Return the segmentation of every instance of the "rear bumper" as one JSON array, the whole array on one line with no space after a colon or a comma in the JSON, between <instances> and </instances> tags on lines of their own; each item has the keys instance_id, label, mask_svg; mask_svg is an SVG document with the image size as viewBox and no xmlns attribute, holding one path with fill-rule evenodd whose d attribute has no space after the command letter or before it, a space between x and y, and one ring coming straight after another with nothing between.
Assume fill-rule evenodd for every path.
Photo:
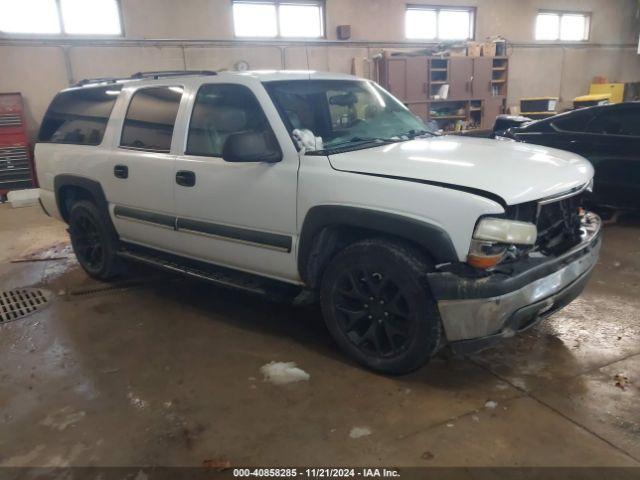
<instances>
[{"instance_id":1,"label":"rear bumper","mask_svg":"<svg viewBox=\"0 0 640 480\"><path fill-rule=\"evenodd\" d=\"M431 273L428 277L432 292L436 299L447 339L455 349L463 351L477 350L493 343L498 339L511 336L534 325L537 321L561 309L577 297L583 290L598 259L601 242L601 221L596 215L587 214L583 223L583 233L581 243L560 256L553 258L530 258L512 265L509 272L497 272L486 278L471 279L450 273Z\"/></svg>"},{"instance_id":2,"label":"rear bumper","mask_svg":"<svg viewBox=\"0 0 640 480\"><path fill-rule=\"evenodd\" d=\"M40 188L39 191L39 202L44 212L49 216L55 218L59 220L63 220L60 214L54 192Z\"/></svg>"}]
</instances>

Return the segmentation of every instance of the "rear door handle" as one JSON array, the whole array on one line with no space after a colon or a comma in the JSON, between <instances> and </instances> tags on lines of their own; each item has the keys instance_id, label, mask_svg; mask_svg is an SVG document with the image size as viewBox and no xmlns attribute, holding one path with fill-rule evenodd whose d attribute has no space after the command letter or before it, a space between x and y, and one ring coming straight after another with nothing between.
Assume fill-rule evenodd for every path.
<instances>
[{"instance_id":1,"label":"rear door handle","mask_svg":"<svg viewBox=\"0 0 640 480\"><path fill-rule=\"evenodd\" d=\"M114 177L124 179L128 178L128 167L124 165L116 165L114 168Z\"/></svg>"},{"instance_id":2,"label":"rear door handle","mask_svg":"<svg viewBox=\"0 0 640 480\"><path fill-rule=\"evenodd\" d=\"M178 171L176 174L176 183L181 186L187 187L191 187L195 186L196 182L196 177L194 172L190 171Z\"/></svg>"}]
</instances>

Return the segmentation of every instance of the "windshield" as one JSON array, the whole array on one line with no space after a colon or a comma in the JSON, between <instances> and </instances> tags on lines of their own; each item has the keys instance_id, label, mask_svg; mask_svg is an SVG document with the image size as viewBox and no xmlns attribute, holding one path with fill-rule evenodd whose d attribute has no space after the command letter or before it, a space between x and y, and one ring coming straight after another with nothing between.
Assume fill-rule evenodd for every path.
<instances>
[{"instance_id":1,"label":"windshield","mask_svg":"<svg viewBox=\"0 0 640 480\"><path fill-rule=\"evenodd\" d=\"M372 82L360 80L298 80L269 82L265 86L273 100L290 132L300 147L305 147L307 152L328 153L338 151L367 148L381 144L407 140L423 135L431 134L420 119L410 112L408 108L376 84Z\"/></svg>"}]
</instances>

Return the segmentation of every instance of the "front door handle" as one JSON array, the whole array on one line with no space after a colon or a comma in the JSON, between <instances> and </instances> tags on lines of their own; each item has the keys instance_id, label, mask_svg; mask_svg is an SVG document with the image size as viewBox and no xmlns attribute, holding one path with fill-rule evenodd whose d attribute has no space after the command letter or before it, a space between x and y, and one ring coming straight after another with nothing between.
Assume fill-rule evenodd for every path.
<instances>
[{"instance_id":1,"label":"front door handle","mask_svg":"<svg viewBox=\"0 0 640 480\"><path fill-rule=\"evenodd\" d=\"M114 177L124 179L128 178L128 167L124 165L116 165L114 168Z\"/></svg>"},{"instance_id":2,"label":"front door handle","mask_svg":"<svg viewBox=\"0 0 640 480\"><path fill-rule=\"evenodd\" d=\"M190 171L178 171L176 174L176 183L181 186L187 187L191 187L195 186L196 182L196 177L194 172Z\"/></svg>"}]
</instances>

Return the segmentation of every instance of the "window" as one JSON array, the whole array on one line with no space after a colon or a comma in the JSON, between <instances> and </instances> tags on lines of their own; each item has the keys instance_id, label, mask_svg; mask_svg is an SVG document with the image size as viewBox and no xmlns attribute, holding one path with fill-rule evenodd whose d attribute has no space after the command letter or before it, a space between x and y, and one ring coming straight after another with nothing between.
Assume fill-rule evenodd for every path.
<instances>
[{"instance_id":1,"label":"window","mask_svg":"<svg viewBox=\"0 0 640 480\"><path fill-rule=\"evenodd\" d=\"M474 37L474 8L444 8L413 6L409 6L406 11L405 23L406 35L407 39L428 40L468 40Z\"/></svg>"},{"instance_id":2,"label":"window","mask_svg":"<svg viewBox=\"0 0 640 480\"><path fill-rule=\"evenodd\" d=\"M325 2L318 0L233 0L233 11L235 35L239 37L263 37L318 38L324 36L323 6Z\"/></svg>"},{"instance_id":3,"label":"window","mask_svg":"<svg viewBox=\"0 0 640 480\"><path fill-rule=\"evenodd\" d=\"M297 129L313 137L322 139L322 146L316 145L317 150L327 150L349 148L355 149L381 145L386 139L390 140L424 133L425 124L417 118L400 102L374 83L362 81L322 80L310 81L279 81L266 83L265 86L291 134Z\"/></svg>"},{"instance_id":4,"label":"window","mask_svg":"<svg viewBox=\"0 0 640 480\"><path fill-rule=\"evenodd\" d=\"M121 85L104 87L88 87L61 92L55 97L45 115L39 134L39 142L45 142L87 145L99 145L102 141L110 115L121 89Z\"/></svg>"},{"instance_id":5,"label":"window","mask_svg":"<svg viewBox=\"0 0 640 480\"><path fill-rule=\"evenodd\" d=\"M119 0L0 0L0 33L39 35L121 35L122 31L119 4Z\"/></svg>"},{"instance_id":6,"label":"window","mask_svg":"<svg viewBox=\"0 0 640 480\"><path fill-rule=\"evenodd\" d=\"M631 108L621 109L615 108L602 111L588 126L587 132L591 133L615 135L634 136L640 137L640 106L637 108Z\"/></svg>"},{"instance_id":7,"label":"window","mask_svg":"<svg viewBox=\"0 0 640 480\"><path fill-rule=\"evenodd\" d=\"M240 133L257 133L265 135L268 144L272 144L275 150L279 149L267 119L261 107L253 94L248 88L239 85L212 84L201 86L196 98L189 129L186 153L192 155L222 157L224 145L229 136Z\"/></svg>"},{"instance_id":8,"label":"window","mask_svg":"<svg viewBox=\"0 0 640 480\"><path fill-rule=\"evenodd\" d=\"M129 106L124 123L121 139L121 147L157 152L168 153L170 149L174 127L183 91L182 87L155 87L138 90L134 95Z\"/></svg>"},{"instance_id":9,"label":"window","mask_svg":"<svg viewBox=\"0 0 640 480\"><path fill-rule=\"evenodd\" d=\"M577 133L584 132L588 124L593 118L592 110L580 110L559 115L552 123L552 126L557 130L569 132L575 132Z\"/></svg>"},{"instance_id":10,"label":"window","mask_svg":"<svg viewBox=\"0 0 640 480\"><path fill-rule=\"evenodd\" d=\"M590 14L580 13L546 12L540 12L537 17L535 35L535 40L554 41L584 41L588 40L589 36Z\"/></svg>"}]
</instances>

